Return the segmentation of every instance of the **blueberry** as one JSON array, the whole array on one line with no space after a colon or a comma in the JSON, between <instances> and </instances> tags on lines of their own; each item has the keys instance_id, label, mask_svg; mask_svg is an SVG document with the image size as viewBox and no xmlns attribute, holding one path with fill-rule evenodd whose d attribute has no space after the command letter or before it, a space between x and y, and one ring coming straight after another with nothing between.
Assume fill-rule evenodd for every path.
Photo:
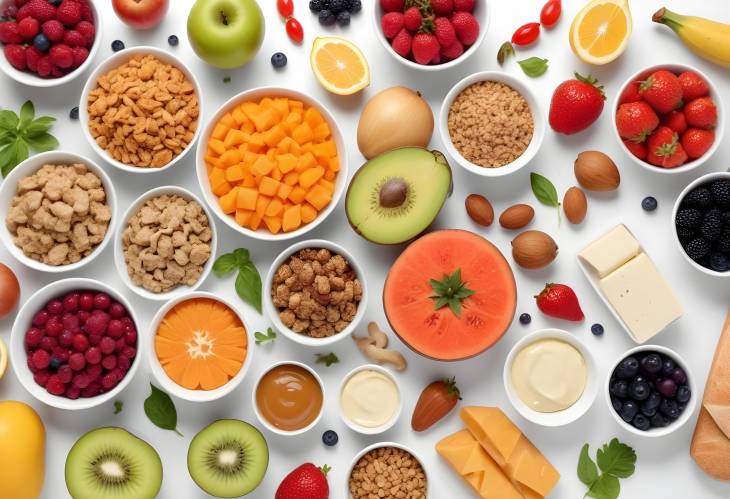
<instances>
[{"instance_id":1,"label":"blueberry","mask_svg":"<svg viewBox=\"0 0 730 499\"><path fill-rule=\"evenodd\" d=\"M271 63L273 67L279 69L279 68L283 68L287 63L287 59L286 55L280 52L276 52L278 53L273 54L271 58Z\"/></svg>"},{"instance_id":2,"label":"blueberry","mask_svg":"<svg viewBox=\"0 0 730 499\"><path fill-rule=\"evenodd\" d=\"M651 392L651 386L648 381L647 381L642 378L638 377L629 385L628 393L631 398L637 401L641 401L646 400L649 396Z\"/></svg>"},{"instance_id":3,"label":"blueberry","mask_svg":"<svg viewBox=\"0 0 730 499\"><path fill-rule=\"evenodd\" d=\"M664 398L662 401L659 408L660 412L672 420L677 419L680 414L679 408L677 402L673 400Z\"/></svg>"},{"instance_id":4,"label":"blueberry","mask_svg":"<svg viewBox=\"0 0 730 499\"><path fill-rule=\"evenodd\" d=\"M616 377L626 379L634 377L638 373L639 367L639 362L635 357L631 356L623 360L616 369L615 372Z\"/></svg>"},{"instance_id":5,"label":"blueberry","mask_svg":"<svg viewBox=\"0 0 730 499\"><path fill-rule=\"evenodd\" d=\"M79 118L79 107L77 106L70 110L69 115L70 119L74 120L78 120Z\"/></svg>"},{"instance_id":6,"label":"blueberry","mask_svg":"<svg viewBox=\"0 0 730 499\"><path fill-rule=\"evenodd\" d=\"M520 323L524 325L527 325L531 323L531 315L528 313L522 313L519 318Z\"/></svg>"},{"instance_id":7,"label":"blueberry","mask_svg":"<svg viewBox=\"0 0 730 499\"><path fill-rule=\"evenodd\" d=\"M641 404L641 414L642 414L647 417L652 417L656 414L658 409L654 407L647 406L645 402Z\"/></svg>"},{"instance_id":8,"label":"blueberry","mask_svg":"<svg viewBox=\"0 0 730 499\"><path fill-rule=\"evenodd\" d=\"M347 11L343 11L339 13L338 12L336 19L337 24L342 27L347 26L350 24L351 18L350 13Z\"/></svg>"},{"instance_id":9,"label":"blueberry","mask_svg":"<svg viewBox=\"0 0 730 499\"><path fill-rule=\"evenodd\" d=\"M730 259L723 253L716 252L711 254L710 259L710 266L711 270L718 272L725 272L730 270Z\"/></svg>"},{"instance_id":10,"label":"blueberry","mask_svg":"<svg viewBox=\"0 0 730 499\"><path fill-rule=\"evenodd\" d=\"M338 434L332 430L328 430L323 433L322 438L323 443L327 446L335 446L339 441Z\"/></svg>"},{"instance_id":11,"label":"blueberry","mask_svg":"<svg viewBox=\"0 0 730 499\"><path fill-rule=\"evenodd\" d=\"M639 406L636 402L629 400L623 404L622 408L619 414L625 422L630 423L637 414L639 410Z\"/></svg>"},{"instance_id":12,"label":"blueberry","mask_svg":"<svg viewBox=\"0 0 730 499\"><path fill-rule=\"evenodd\" d=\"M179 42L179 38L175 35L170 35L168 38L168 44L171 46L178 46Z\"/></svg>"},{"instance_id":13,"label":"blueberry","mask_svg":"<svg viewBox=\"0 0 730 499\"><path fill-rule=\"evenodd\" d=\"M60 359L56 357L52 357L50 361L50 363L49 368L52 370L56 370L60 367L62 363Z\"/></svg>"},{"instance_id":14,"label":"blueberry","mask_svg":"<svg viewBox=\"0 0 730 499\"><path fill-rule=\"evenodd\" d=\"M49 0L49 3L54 6L57 7L61 4L63 0Z\"/></svg>"},{"instance_id":15,"label":"blueberry","mask_svg":"<svg viewBox=\"0 0 730 499\"><path fill-rule=\"evenodd\" d=\"M635 416L631 422L632 425L638 429L644 431L648 431L650 428L650 420L644 415L638 412Z\"/></svg>"},{"instance_id":16,"label":"blueberry","mask_svg":"<svg viewBox=\"0 0 730 499\"><path fill-rule=\"evenodd\" d=\"M691 396L691 392L690 388L686 385L682 385L677 389L675 397L678 402L682 404L686 404L690 400Z\"/></svg>"},{"instance_id":17,"label":"blueberry","mask_svg":"<svg viewBox=\"0 0 730 499\"><path fill-rule=\"evenodd\" d=\"M645 197L642 201L642 208L646 211L650 212L656 210L658 204L657 200L653 197L651 196L647 196L649 197Z\"/></svg>"},{"instance_id":18,"label":"blueberry","mask_svg":"<svg viewBox=\"0 0 730 499\"><path fill-rule=\"evenodd\" d=\"M682 385L686 383L687 382L687 378L686 374L684 370L678 367L672 372L672 378L678 385Z\"/></svg>"},{"instance_id":19,"label":"blueberry","mask_svg":"<svg viewBox=\"0 0 730 499\"><path fill-rule=\"evenodd\" d=\"M667 378L657 382L657 390L665 397L672 398L676 396L677 390L677 384L671 378Z\"/></svg>"},{"instance_id":20,"label":"blueberry","mask_svg":"<svg viewBox=\"0 0 730 499\"><path fill-rule=\"evenodd\" d=\"M651 374L657 374L662 368L663 363L661 358L658 354L654 353L650 353L641 360L641 368L644 373Z\"/></svg>"},{"instance_id":21,"label":"blueberry","mask_svg":"<svg viewBox=\"0 0 730 499\"><path fill-rule=\"evenodd\" d=\"M115 52L122 51L125 47L125 43L120 40L114 40L111 45L112 50Z\"/></svg>"},{"instance_id":22,"label":"blueberry","mask_svg":"<svg viewBox=\"0 0 730 499\"><path fill-rule=\"evenodd\" d=\"M670 377L676 366L676 364L673 360L669 358L665 358L662 365L662 369L661 374L666 377Z\"/></svg>"},{"instance_id":23,"label":"blueberry","mask_svg":"<svg viewBox=\"0 0 730 499\"><path fill-rule=\"evenodd\" d=\"M615 380L611 382L609 390L612 395L619 398L627 398L629 393L628 384L626 380Z\"/></svg>"},{"instance_id":24,"label":"blueberry","mask_svg":"<svg viewBox=\"0 0 730 499\"><path fill-rule=\"evenodd\" d=\"M652 409L656 410L659 406L661 402L662 398L660 394L656 391L652 391L647 399L643 402L642 406Z\"/></svg>"},{"instance_id":25,"label":"blueberry","mask_svg":"<svg viewBox=\"0 0 730 499\"><path fill-rule=\"evenodd\" d=\"M596 336L600 336L603 335L604 331L604 327L600 324L596 323L591 326L591 330L592 334Z\"/></svg>"},{"instance_id":26,"label":"blueberry","mask_svg":"<svg viewBox=\"0 0 730 499\"><path fill-rule=\"evenodd\" d=\"M44 34L40 33L34 37L33 43L36 49L42 52L47 52L50 47L50 42Z\"/></svg>"},{"instance_id":27,"label":"blueberry","mask_svg":"<svg viewBox=\"0 0 730 499\"><path fill-rule=\"evenodd\" d=\"M326 26L330 26L336 23L336 19L335 15L331 10L325 9L319 12L318 18L321 25Z\"/></svg>"},{"instance_id":28,"label":"blueberry","mask_svg":"<svg viewBox=\"0 0 730 499\"><path fill-rule=\"evenodd\" d=\"M612 405L614 409L617 413L620 413L623 403L620 399L617 398L612 396L611 399Z\"/></svg>"},{"instance_id":29,"label":"blueberry","mask_svg":"<svg viewBox=\"0 0 730 499\"><path fill-rule=\"evenodd\" d=\"M669 424L669 420L664 415L660 413L656 413L651 419L650 422L652 427L661 428L666 426Z\"/></svg>"}]
</instances>

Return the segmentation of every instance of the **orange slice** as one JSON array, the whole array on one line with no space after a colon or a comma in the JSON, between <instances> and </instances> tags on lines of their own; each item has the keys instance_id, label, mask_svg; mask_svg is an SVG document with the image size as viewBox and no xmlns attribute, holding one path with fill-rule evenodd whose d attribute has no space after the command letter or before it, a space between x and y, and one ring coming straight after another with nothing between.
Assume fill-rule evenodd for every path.
<instances>
[{"instance_id":1,"label":"orange slice","mask_svg":"<svg viewBox=\"0 0 730 499\"><path fill-rule=\"evenodd\" d=\"M319 37L314 40L310 58L311 65L317 79L328 91L340 95L351 95L370 85L370 71L368 63L360 49L348 40L338 37Z\"/></svg>"},{"instance_id":2,"label":"orange slice","mask_svg":"<svg viewBox=\"0 0 730 499\"><path fill-rule=\"evenodd\" d=\"M569 36L571 48L578 58L587 63L597 65L607 64L620 56L626 49L632 30L632 19L627 0L594 0L589 3L577 14L572 23Z\"/></svg>"}]
</instances>

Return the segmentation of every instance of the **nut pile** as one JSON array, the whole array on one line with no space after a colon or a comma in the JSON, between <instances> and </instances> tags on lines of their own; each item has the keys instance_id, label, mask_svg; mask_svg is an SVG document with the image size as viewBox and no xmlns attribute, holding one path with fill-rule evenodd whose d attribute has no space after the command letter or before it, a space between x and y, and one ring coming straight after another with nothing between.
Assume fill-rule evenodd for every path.
<instances>
[{"instance_id":1,"label":"nut pile","mask_svg":"<svg viewBox=\"0 0 730 499\"><path fill-rule=\"evenodd\" d=\"M198 125L199 103L193 86L179 69L150 55L132 57L128 62L110 71L99 78L95 89L90 92L88 100L89 128L92 136L100 147L104 149L116 160L128 165L145 168L159 168L165 166L183 151L193 139Z\"/></svg>"},{"instance_id":2,"label":"nut pile","mask_svg":"<svg viewBox=\"0 0 730 499\"><path fill-rule=\"evenodd\" d=\"M427 484L425 474L421 465L409 452L395 447L381 447L372 450L366 454L358 461L353 469L349 479L349 489L353 499L381 499L385 498L412 499L422 499L426 497Z\"/></svg>"},{"instance_id":3,"label":"nut pile","mask_svg":"<svg viewBox=\"0 0 730 499\"><path fill-rule=\"evenodd\" d=\"M212 233L207 215L198 203L175 195L162 195L148 200L128 221L122 236L122 242L128 275L135 284L155 293L167 292L180 285L194 285L200 277L206 263L211 256L211 247Z\"/></svg>"},{"instance_id":4,"label":"nut pile","mask_svg":"<svg viewBox=\"0 0 730 499\"><path fill-rule=\"evenodd\" d=\"M103 240L107 232L112 214L106 202L106 193L99 177L88 169L85 164L55 165L48 164L41 167L37 172L18 181L15 195L8 210L6 225L16 245L30 258L49 265L58 266L75 263L92 253Z\"/></svg>"},{"instance_id":5,"label":"nut pile","mask_svg":"<svg viewBox=\"0 0 730 499\"><path fill-rule=\"evenodd\" d=\"M511 163L523 154L531 142L534 131L534 120L527 101L521 94L504 83L492 81L483 81L471 85L465 89L456 97L449 110L448 123L449 135L454 146L465 159L482 167L495 168Z\"/></svg>"},{"instance_id":6,"label":"nut pile","mask_svg":"<svg viewBox=\"0 0 730 499\"><path fill-rule=\"evenodd\" d=\"M345 258L326 249L307 248L299 251L277 269L272 284L272 294L273 304L279 309L281 322L292 331L316 338L329 337L344 330L353 320L357 312L358 304L362 298L362 287L357 275Z\"/></svg>"}]
</instances>

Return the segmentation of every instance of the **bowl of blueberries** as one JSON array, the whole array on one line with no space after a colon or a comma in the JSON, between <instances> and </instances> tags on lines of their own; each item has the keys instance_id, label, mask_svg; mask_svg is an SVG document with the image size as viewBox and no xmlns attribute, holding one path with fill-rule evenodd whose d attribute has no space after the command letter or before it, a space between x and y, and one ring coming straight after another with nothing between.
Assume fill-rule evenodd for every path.
<instances>
[{"instance_id":1,"label":"bowl of blueberries","mask_svg":"<svg viewBox=\"0 0 730 499\"><path fill-rule=\"evenodd\" d=\"M696 388L693 377L689 372L687 363L675 352L668 348L657 345L641 345L630 350L621 356L614 364L607 379L605 392L609 410L620 426L635 434L647 437L658 437L668 435L683 426L691 417L697 405Z\"/></svg>"}]
</instances>

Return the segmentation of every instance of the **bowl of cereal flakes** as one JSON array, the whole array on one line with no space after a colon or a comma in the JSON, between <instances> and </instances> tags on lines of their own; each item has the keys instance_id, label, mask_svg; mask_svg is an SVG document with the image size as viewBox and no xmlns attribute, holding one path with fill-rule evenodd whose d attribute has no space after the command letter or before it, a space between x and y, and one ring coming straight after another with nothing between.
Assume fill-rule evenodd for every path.
<instances>
[{"instance_id":1,"label":"bowl of cereal flakes","mask_svg":"<svg viewBox=\"0 0 730 499\"><path fill-rule=\"evenodd\" d=\"M387 442L381 442L370 445L357 454L353 460L348 472L344 495L348 499L368 499L372 497L414 497L425 498L429 497L428 488L428 476L423 462L413 450L399 443ZM387 478L384 482L383 476Z\"/></svg>"},{"instance_id":2,"label":"bowl of cereal flakes","mask_svg":"<svg viewBox=\"0 0 730 499\"><path fill-rule=\"evenodd\" d=\"M5 219L0 228L0 240L12 255L23 264L35 270L54 273L76 270L91 262L103 251L111 238L116 217L116 197L113 185L105 171L88 158L70 152L52 151L32 156L12 170L0 187L0 206L5 208Z\"/></svg>"},{"instance_id":3,"label":"bowl of cereal flakes","mask_svg":"<svg viewBox=\"0 0 730 499\"><path fill-rule=\"evenodd\" d=\"M84 135L95 152L115 167L128 172L147 173L167 170L177 163L192 149L200 133L199 120L203 112L200 85L192 72L182 60L166 51L154 47L143 46L126 49L115 53L99 65L90 76L82 92L79 117Z\"/></svg>"},{"instance_id":4,"label":"bowl of cereal flakes","mask_svg":"<svg viewBox=\"0 0 730 499\"><path fill-rule=\"evenodd\" d=\"M307 346L320 347L333 344L351 335L361 321L365 313L367 300L367 287L363 270L353 256L341 246L325 240L305 240L286 248L274 261L263 285L263 299L266 312L276 328L285 336L295 342Z\"/></svg>"},{"instance_id":5,"label":"bowl of cereal flakes","mask_svg":"<svg viewBox=\"0 0 730 499\"><path fill-rule=\"evenodd\" d=\"M473 74L461 80L449 92L443 102L438 123L439 133L449 155L464 169L481 176L494 177L508 175L522 168L532 160L541 146L545 134L546 122L534 93L521 79L499 71L486 71Z\"/></svg>"}]
</instances>

